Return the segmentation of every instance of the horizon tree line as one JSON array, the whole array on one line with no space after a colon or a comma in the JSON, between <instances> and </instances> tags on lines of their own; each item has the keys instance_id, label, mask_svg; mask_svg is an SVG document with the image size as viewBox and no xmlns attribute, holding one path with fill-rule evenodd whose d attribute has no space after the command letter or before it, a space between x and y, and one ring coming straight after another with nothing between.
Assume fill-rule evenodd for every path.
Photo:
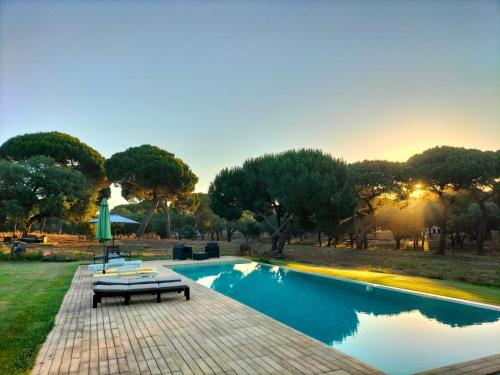
<instances>
[{"instance_id":1,"label":"horizon tree line","mask_svg":"<svg viewBox=\"0 0 500 375\"><path fill-rule=\"evenodd\" d=\"M188 236L209 234L213 238L220 238L224 230L229 241L236 230L249 239L265 231L269 236L273 256L282 256L285 244L294 236L315 232L328 234L328 244L348 235L351 245L359 249L368 248L368 234L379 228L391 230L398 248L402 238L414 237L418 244L419 234L432 224L441 228L437 254L444 254L449 230L453 233L452 242L463 243L463 233L472 233L479 253L483 254L486 235L499 224L500 151L486 151L446 146L435 147L410 157L405 163L380 160L366 160L349 164L319 150L305 149L287 151L249 159L240 166L221 170L210 185L208 194L193 193L198 179L187 164L170 152L151 145L131 147L106 159L97 151L74 137L60 132L47 132L21 135L10 139L0 146L0 225L4 228L21 229L25 236L34 225L42 229L48 220L57 219L61 230L64 222L74 224L75 229L94 214L101 199L110 196L109 184L119 184L122 189L122 195L132 206L137 205L134 215L142 215L136 235L142 238L147 228L157 227L160 222L165 230L159 230L169 239L172 227Z\"/></svg>"}]
</instances>

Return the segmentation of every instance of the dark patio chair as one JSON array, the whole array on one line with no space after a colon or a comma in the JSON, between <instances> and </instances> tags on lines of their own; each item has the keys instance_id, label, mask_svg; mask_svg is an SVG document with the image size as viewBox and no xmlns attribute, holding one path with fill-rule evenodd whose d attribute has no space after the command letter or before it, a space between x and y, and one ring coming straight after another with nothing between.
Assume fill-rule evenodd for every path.
<instances>
[{"instance_id":1,"label":"dark patio chair","mask_svg":"<svg viewBox=\"0 0 500 375\"><path fill-rule=\"evenodd\" d=\"M184 245L185 244L176 244L173 248L173 260L179 260L192 259L193 250L192 247Z\"/></svg>"},{"instance_id":2,"label":"dark patio chair","mask_svg":"<svg viewBox=\"0 0 500 375\"><path fill-rule=\"evenodd\" d=\"M120 249L119 245L111 245L106 247L108 251L109 257L111 259L119 257L126 258L131 258L131 253L125 252L120 251Z\"/></svg>"},{"instance_id":3,"label":"dark patio chair","mask_svg":"<svg viewBox=\"0 0 500 375\"><path fill-rule=\"evenodd\" d=\"M209 242L205 247L205 252L208 253L210 258L219 258L220 256L220 251L219 244L216 242Z\"/></svg>"}]
</instances>

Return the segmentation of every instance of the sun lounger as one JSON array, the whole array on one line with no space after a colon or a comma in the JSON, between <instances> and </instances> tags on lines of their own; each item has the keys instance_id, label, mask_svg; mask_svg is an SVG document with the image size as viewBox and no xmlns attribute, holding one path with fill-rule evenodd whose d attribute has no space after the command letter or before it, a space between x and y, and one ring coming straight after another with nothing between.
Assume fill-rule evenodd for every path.
<instances>
[{"instance_id":1,"label":"sun lounger","mask_svg":"<svg viewBox=\"0 0 500 375\"><path fill-rule=\"evenodd\" d=\"M156 278L148 277L130 279L126 278L125 279L121 278L114 278L110 277L106 278L99 278L94 281L94 285L136 285L154 283L178 282L181 282L181 277L173 275L172 276L154 277Z\"/></svg>"},{"instance_id":2,"label":"sun lounger","mask_svg":"<svg viewBox=\"0 0 500 375\"><path fill-rule=\"evenodd\" d=\"M130 303L130 298L132 295L149 294L156 295L157 303L161 303L161 294L164 293L175 292L179 293L184 292L185 300L190 300L190 291L189 287L186 283L179 281L170 282L141 284L123 285L95 285L93 288L94 293L93 298L93 308L97 308L97 304L100 303L103 297L111 297L115 296L124 297L125 306Z\"/></svg>"},{"instance_id":3,"label":"sun lounger","mask_svg":"<svg viewBox=\"0 0 500 375\"><path fill-rule=\"evenodd\" d=\"M105 266L106 270L110 268L116 268L124 266L140 266L143 262L140 260L126 261L122 258L117 258L119 259L110 259L108 263L105 264ZM102 272L104 268L104 264L92 264L87 267L93 272Z\"/></svg>"},{"instance_id":4,"label":"sun lounger","mask_svg":"<svg viewBox=\"0 0 500 375\"><path fill-rule=\"evenodd\" d=\"M105 273L97 273L93 275L93 278L109 277L130 276L140 276L145 275L154 276L158 274L158 270L153 267L148 267L125 266L121 267L113 268L108 268Z\"/></svg>"}]
</instances>

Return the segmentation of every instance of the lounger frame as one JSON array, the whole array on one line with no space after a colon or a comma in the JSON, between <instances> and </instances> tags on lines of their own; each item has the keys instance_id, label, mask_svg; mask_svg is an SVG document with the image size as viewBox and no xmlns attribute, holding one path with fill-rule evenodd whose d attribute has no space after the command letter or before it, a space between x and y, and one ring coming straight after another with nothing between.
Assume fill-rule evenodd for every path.
<instances>
[{"instance_id":1,"label":"lounger frame","mask_svg":"<svg viewBox=\"0 0 500 375\"><path fill-rule=\"evenodd\" d=\"M187 301L190 300L190 289L188 285L181 285L177 287L159 288L155 291L150 289L139 290L113 291L108 291L102 292L94 290L93 301L93 308L97 308L97 304L101 302L102 298L107 297L124 297L124 304L129 306L130 300L131 295L138 295L147 294L156 295L156 299L157 303L161 303L161 294L175 292L179 293L184 292L184 295Z\"/></svg>"}]
</instances>

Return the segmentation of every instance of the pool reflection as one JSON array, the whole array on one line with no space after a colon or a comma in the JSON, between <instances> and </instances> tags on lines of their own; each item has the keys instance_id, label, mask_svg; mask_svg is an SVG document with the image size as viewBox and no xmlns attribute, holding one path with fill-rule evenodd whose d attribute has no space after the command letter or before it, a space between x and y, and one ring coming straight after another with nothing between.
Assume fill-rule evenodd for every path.
<instances>
[{"instance_id":1,"label":"pool reflection","mask_svg":"<svg viewBox=\"0 0 500 375\"><path fill-rule=\"evenodd\" d=\"M369 285L350 282L302 273L252 262L243 264L232 264L176 269L176 271L221 293L235 299L325 343L332 345L360 358L383 367L377 342L383 335L390 341L386 347L409 345L415 336L425 337L438 343L452 345L460 334L469 334L468 345L475 345L469 338L476 338L474 327L492 323L493 334L500 334L500 312L457 303L374 287ZM489 350L500 351L500 346L493 341ZM384 367L391 373L400 373L397 368ZM422 355L429 356L428 349L422 348ZM476 339L480 341L484 339L484 332ZM374 353L364 353L369 346ZM467 327L472 329L458 331L456 329ZM417 366L411 370L425 369ZM421 348L412 348L418 352ZM405 370L412 366L407 364ZM429 363L434 364L431 357ZM437 366L441 363L437 358ZM364 348L359 348L361 343Z\"/></svg>"}]
</instances>

